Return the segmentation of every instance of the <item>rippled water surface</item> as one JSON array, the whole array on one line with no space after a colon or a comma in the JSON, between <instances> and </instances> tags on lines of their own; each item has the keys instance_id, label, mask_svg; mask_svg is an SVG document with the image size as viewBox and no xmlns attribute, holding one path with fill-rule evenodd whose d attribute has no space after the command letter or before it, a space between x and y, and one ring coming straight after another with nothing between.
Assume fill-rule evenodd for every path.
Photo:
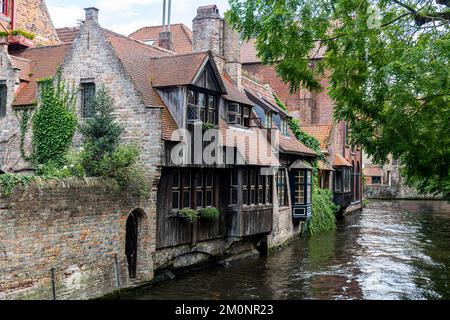
<instances>
[{"instance_id":1,"label":"rippled water surface","mask_svg":"<svg viewBox=\"0 0 450 320\"><path fill-rule=\"evenodd\" d=\"M290 247L267 258L254 257L232 263L230 268L214 267L178 277L174 280L157 283L128 295L125 299L337 299L450 299L450 211L448 203L442 202L407 201L399 202L382 202L372 201L368 208L341 221L336 232L326 233L309 240L300 240Z\"/></svg>"}]
</instances>

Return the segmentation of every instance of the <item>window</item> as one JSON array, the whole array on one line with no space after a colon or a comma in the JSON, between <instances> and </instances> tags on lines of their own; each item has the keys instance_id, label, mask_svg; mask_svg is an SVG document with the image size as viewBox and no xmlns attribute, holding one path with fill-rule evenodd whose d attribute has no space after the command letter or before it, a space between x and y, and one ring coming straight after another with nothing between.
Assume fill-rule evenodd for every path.
<instances>
[{"instance_id":1,"label":"window","mask_svg":"<svg viewBox=\"0 0 450 320\"><path fill-rule=\"evenodd\" d=\"M195 91L197 90L189 89L187 95L187 118L189 122L202 121L200 122L206 123L217 124L217 99L215 95L209 94L205 92Z\"/></svg>"},{"instance_id":2,"label":"window","mask_svg":"<svg viewBox=\"0 0 450 320\"><path fill-rule=\"evenodd\" d=\"M249 205L249 172L247 171L243 171L243 191L242 189L243 195L243 204L245 205Z\"/></svg>"},{"instance_id":3,"label":"window","mask_svg":"<svg viewBox=\"0 0 450 320\"><path fill-rule=\"evenodd\" d=\"M8 98L7 91L7 87L6 83L1 83L0 86L0 117L4 117L6 116L7 102L7 96Z\"/></svg>"},{"instance_id":4,"label":"window","mask_svg":"<svg viewBox=\"0 0 450 320\"><path fill-rule=\"evenodd\" d=\"M183 172L181 180L182 180L182 208L192 208L191 204L192 198L191 200L191 195L192 189L191 191L192 185L192 175L191 171L186 171L188 172Z\"/></svg>"},{"instance_id":5,"label":"window","mask_svg":"<svg viewBox=\"0 0 450 320\"><path fill-rule=\"evenodd\" d=\"M265 176L265 203L268 204L272 204L272 195L273 197L272 190L272 176Z\"/></svg>"},{"instance_id":6,"label":"window","mask_svg":"<svg viewBox=\"0 0 450 320\"><path fill-rule=\"evenodd\" d=\"M351 168L345 168L343 169L344 173L344 192L352 192L351 185Z\"/></svg>"},{"instance_id":7,"label":"window","mask_svg":"<svg viewBox=\"0 0 450 320\"><path fill-rule=\"evenodd\" d=\"M250 172L250 204L257 204L257 188L258 182L257 175L257 171L253 170L251 171Z\"/></svg>"},{"instance_id":8,"label":"window","mask_svg":"<svg viewBox=\"0 0 450 320\"><path fill-rule=\"evenodd\" d=\"M267 177L265 177L260 174L258 176L258 186L257 184L258 192L257 190L258 196L258 204L262 204L261 205L265 203L265 198L264 194L265 188L265 183L264 179Z\"/></svg>"},{"instance_id":9,"label":"window","mask_svg":"<svg viewBox=\"0 0 450 320\"><path fill-rule=\"evenodd\" d=\"M265 128L271 129L273 124L273 120L272 113L271 111L267 112L266 113L265 124Z\"/></svg>"},{"instance_id":10,"label":"window","mask_svg":"<svg viewBox=\"0 0 450 320\"><path fill-rule=\"evenodd\" d=\"M306 172L304 171L297 171L295 174L295 204L305 204L305 190L306 192L305 185L306 178L305 176Z\"/></svg>"},{"instance_id":11,"label":"window","mask_svg":"<svg viewBox=\"0 0 450 320\"><path fill-rule=\"evenodd\" d=\"M0 0L0 13L4 15L7 15L8 13L8 0Z\"/></svg>"},{"instance_id":12,"label":"window","mask_svg":"<svg viewBox=\"0 0 450 320\"><path fill-rule=\"evenodd\" d=\"M91 82L86 82L88 83L82 83L81 88L81 102L82 116L85 118L90 118L94 116L95 114L95 106L94 102L96 91L96 87L95 83Z\"/></svg>"},{"instance_id":13,"label":"window","mask_svg":"<svg viewBox=\"0 0 450 320\"><path fill-rule=\"evenodd\" d=\"M345 145L348 146L350 144L349 133L350 132L349 127L347 123L345 123Z\"/></svg>"},{"instance_id":14,"label":"window","mask_svg":"<svg viewBox=\"0 0 450 320\"><path fill-rule=\"evenodd\" d=\"M287 191L286 170L282 169L278 171L277 176L277 192L279 204L279 206L287 206L288 204Z\"/></svg>"},{"instance_id":15,"label":"window","mask_svg":"<svg viewBox=\"0 0 450 320\"><path fill-rule=\"evenodd\" d=\"M179 209L180 207L181 193L180 175L180 171L175 171L172 175L172 208L175 209Z\"/></svg>"},{"instance_id":16,"label":"window","mask_svg":"<svg viewBox=\"0 0 450 320\"><path fill-rule=\"evenodd\" d=\"M284 135L288 135L288 120L285 118L281 120L281 127L280 129L282 134Z\"/></svg>"},{"instance_id":17,"label":"window","mask_svg":"<svg viewBox=\"0 0 450 320\"><path fill-rule=\"evenodd\" d=\"M227 108L227 121L229 124L247 127L248 129L250 126L252 108L246 106L242 106L236 103L228 103Z\"/></svg>"},{"instance_id":18,"label":"window","mask_svg":"<svg viewBox=\"0 0 450 320\"><path fill-rule=\"evenodd\" d=\"M376 185L380 185L381 183L381 176L373 176L372 179L372 184Z\"/></svg>"},{"instance_id":19,"label":"window","mask_svg":"<svg viewBox=\"0 0 450 320\"><path fill-rule=\"evenodd\" d=\"M342 169L338 169L335 171L334 178L335 176L334 183L335 181L335 186L334 190L338 192L341 192L343 189L342 190L343 173Z\"/></svg>"},{"instance_id":20,"label":"window","mask_svg":"<svg viewBox=\"0 0 450 320\"><path fill-rule=\"evenodd\" d=\"M237 205L238 203L238 193L239 187L238 170L232 170L231 174L230 189L230 202L229 200L230 205Z\"/></svg>"}]
</instances>

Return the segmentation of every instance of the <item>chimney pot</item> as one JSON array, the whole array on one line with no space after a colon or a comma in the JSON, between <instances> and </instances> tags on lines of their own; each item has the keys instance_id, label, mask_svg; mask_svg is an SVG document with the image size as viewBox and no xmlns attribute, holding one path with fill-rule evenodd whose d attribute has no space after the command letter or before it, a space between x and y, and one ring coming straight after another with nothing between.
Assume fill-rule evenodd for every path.
<instances>
[{"instance_id":1,"label":"chimney pot","mask_svg":"<svg viewBox=\"0 0 450 320\"><path fill-rule=\"evenodd\" d=\"M84 8L85 12L85 20L88 21L92 21L96 23L98 23L98 21L99 9L98 9L94 7Z\"/></svg>"}]
</instances>

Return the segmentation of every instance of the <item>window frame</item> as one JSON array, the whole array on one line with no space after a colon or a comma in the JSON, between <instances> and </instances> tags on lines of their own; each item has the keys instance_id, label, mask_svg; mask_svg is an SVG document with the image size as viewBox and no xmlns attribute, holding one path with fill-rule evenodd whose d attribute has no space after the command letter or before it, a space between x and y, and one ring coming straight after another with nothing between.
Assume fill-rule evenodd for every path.
<instances>
[{"instance_id":1,"label":"window frame","mask_svg":"<svg viewBox=\"0 0 450 320\"><path fill-rule=\"evenodd\" d=\"M207 90L203 90L198 88L188 87L186 97L186 117L188 123L198 122L205 123L210 123L214 125L218 125L218 95ZM189 114L189 108L194 106L197 110L199 118L197 119L190 119ZM190 93L194 93L194 103L190 102ZM200 104L200 100L199 98L202 94L204 97L204 104ZM214 116L213 122L210 121L210 115L213 114ZM213 99L213 105L210 105L210 100L211 96ZM213 113L211 113L211 109L214 109Z\"/></svg>"},{"instance_id":2,"label":"window frame","mask_svg":"<svg viewBox=\"0 0 450 320\"><path fill-rule=\"evenodd\" d=\"M97 87L95 82L93 81L86 81L85 83L83 80L80 86L81 98L81 112L82 118L87 119L92 118L95 114L95 110L94 106L90 106L87 104L94 104L95 97L97 92ZM93 88L92 93L91 91L91 96L87 98L86 91L87 93L88 88ZM92 108L88 111L88 107Z\"/></svg>"},{"instance_id":3,"label":"window frame","mask_svg":"<svg viewBox=\"0 0 450 320\"><path fill-rule=\"evenodd\" d=\"M226 106L227 116L227 123L231 125L238 126L244 128L250 128L251 126L252 115L253 109L251 106L243 105L238 103L232 102L227 102ZM230 116L234 116L236 118L233 120L231 120ZM235 110L231 110L231 107L235 107Z\"/></svg>"},{"instance_id":4,"label":"window frame","mask_svg":"<svg viewBox=\"0 0 450 320\"><path fill-rule=\"evenodd\" d=\"M5 15L3 16L8 16L9 14L9 0L0 0L0 14Z\"/></svg>"},{"instance_id":5,"label":"window frame","mask_svg":"<svg viewBox=\"0 0 450 320\"><path fill-rule=\"evenodd\" d=\"M277 173L276 177L278 203L280 207L285 207L289 206L288 200L287 189L287 174L285 169L280 169Z\"/></svg>"},{"instance_id":6,"label":"window frame","mask_svg":"<svg viewBox=\"0 0 450 320\"><path fill-rule=\"evenodd\" d=\"M7 113L8 101L8 87L6 83L7 82L0 81L0 118L6 117Z\"/></svg>"}]
</instances>

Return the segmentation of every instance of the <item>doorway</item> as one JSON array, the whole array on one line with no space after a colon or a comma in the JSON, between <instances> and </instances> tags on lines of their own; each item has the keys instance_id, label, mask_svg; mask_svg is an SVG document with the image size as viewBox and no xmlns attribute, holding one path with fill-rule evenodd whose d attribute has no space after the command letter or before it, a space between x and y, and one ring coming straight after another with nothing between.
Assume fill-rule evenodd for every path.
<instances>
[{"instance_id":1,"label":"doorway","mask_svg":"<svg viewBox=\"0 0 450 320\"><path fill-rule=\"evenodd\" d=\"M128 218L126 225L126 240L125 249L127 258L129 275L130 279L136 279L137 267L137 258L138 236L139 218L137 213L133 212Z\"/></svg>"}]
</instances>

